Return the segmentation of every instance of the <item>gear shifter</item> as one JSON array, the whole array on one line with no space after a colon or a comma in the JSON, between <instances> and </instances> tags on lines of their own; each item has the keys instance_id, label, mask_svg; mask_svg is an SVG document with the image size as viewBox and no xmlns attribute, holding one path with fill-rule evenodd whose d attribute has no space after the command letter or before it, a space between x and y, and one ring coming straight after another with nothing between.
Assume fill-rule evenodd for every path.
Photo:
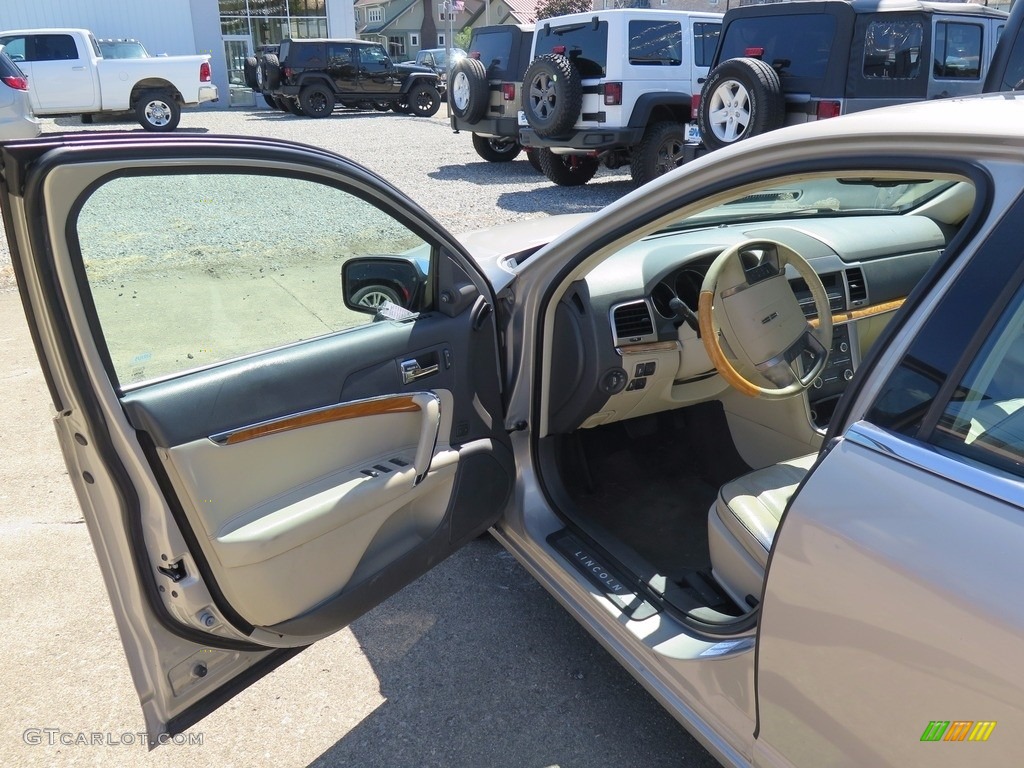
<instances>
[{"instance_id":1,"label":"gear shifter","mask_svg":"<svg viewBox=\"0 0 1024 768\"><path fill-rule=\"evenodd\" d=\"M681 321L686 323L697 333L698 339L700 336L700 331L698 319L691 309L682 300L677 297L673 297L669 302L669 307L677 318Z\"/></svg>"}]
</instances>

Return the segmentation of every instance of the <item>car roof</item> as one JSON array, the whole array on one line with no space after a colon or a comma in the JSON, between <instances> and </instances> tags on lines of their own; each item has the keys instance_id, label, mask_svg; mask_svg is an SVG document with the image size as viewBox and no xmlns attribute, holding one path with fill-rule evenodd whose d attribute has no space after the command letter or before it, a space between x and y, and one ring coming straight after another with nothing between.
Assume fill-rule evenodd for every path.
<instances>
[{"instance_id":1,"label":"car roof","mask_svg":"<svg viewBox=\"0 0 1024 768\"><path fill-rule=\"evenodd\" d=\"M609 19L621 16L625 18L636 19L648 18L654 20L658 19L686 17L705 19L721 20L722 12L696 11L685 11L667 8L663 9L644 9L622 8L585 12L548 18L537 21L535 26L538 31L550 25L557 27L573 23L588 22L596 17L600 19ZM845 0L838 0L846 4Z\"/></svg>"},{"instance_id":2,"label":"car roof","mask_svg":"<svg viewBox=\"0 0 1024 768\"><path fill-rule=\"evenodd\" d=\"M856 14L907 12L919 12L931 14L941 14L979 16L1005 19L1009 14L1004 10L967 2L942 2L926 0L785 0L785 2L772 2L732 7L727 12L728 17L748 15L768 15L792 12L795 7L799 13L799 5L813 5L821 7L849 8Z\"/></svg>"}]
</instances>

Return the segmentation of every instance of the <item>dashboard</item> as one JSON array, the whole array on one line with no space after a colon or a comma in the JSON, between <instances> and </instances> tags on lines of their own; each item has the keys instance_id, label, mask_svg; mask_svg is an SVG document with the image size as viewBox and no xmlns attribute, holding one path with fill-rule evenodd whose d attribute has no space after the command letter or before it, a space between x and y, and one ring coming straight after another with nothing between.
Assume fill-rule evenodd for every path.
<instances>
[{"instance_id":1,"label":"dashboard","mask_svg":"<svg viewBox=\"0 0 1024 768\"><path fill-rule=\"evenodd\" d=\"M823 280L833 315L834 337L827 367L804 395L813 427L822 430L863 356L894 311L941 254L949 238L941 225L924 216L877 215L745 223L694 230L661 232L624 247L570 287L560 301L555 315L550 427L563 433L675 408L719 397L729 387L714 368L700 339L695 316L701 284L712 262L723 250L747 240L760 238L781 242L805 258ZM813 321L817 312L806 283L789 267L786 274L806 317Z\"/></svg>"}]
</instances>

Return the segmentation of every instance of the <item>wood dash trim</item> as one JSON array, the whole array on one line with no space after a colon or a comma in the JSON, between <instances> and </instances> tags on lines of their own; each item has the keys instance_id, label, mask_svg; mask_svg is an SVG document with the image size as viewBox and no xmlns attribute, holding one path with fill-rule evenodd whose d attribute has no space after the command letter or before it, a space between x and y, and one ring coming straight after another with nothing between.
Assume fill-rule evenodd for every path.
<instances>
[{"instance_id":1,"label":"wood dash trim","mask_svg":"<svg viewBox=\"0 0 1024 768\"><path fill-rule=\"evenodd\" d=\"M342 404L284 417L241 429L213 438L218 443L224 445L232 445L258 438L307 427L369 416L389 414L415 412L422 409L412 396L396 396Z\"/></svg>"}]
</instances>

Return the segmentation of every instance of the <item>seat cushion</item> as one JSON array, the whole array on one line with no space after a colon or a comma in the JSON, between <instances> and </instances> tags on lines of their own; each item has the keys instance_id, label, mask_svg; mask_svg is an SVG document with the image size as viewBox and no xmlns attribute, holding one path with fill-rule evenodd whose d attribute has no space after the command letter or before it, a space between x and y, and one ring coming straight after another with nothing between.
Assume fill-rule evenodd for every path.
<instances>
[{"instance_id":1,"label":"seat cushion","mask_svg":"<svg viewBox=\"0 0 1024 768\"><path fill-rule=\"evenodd\" d=\"M721 489L716 503L709 511L709 542L714 576L739 605L747 605L747 595L759 597L769 554L782 514L794 492L817 458L815 453L756 470L727 483Z\"/></svg>"}]
</instances>

